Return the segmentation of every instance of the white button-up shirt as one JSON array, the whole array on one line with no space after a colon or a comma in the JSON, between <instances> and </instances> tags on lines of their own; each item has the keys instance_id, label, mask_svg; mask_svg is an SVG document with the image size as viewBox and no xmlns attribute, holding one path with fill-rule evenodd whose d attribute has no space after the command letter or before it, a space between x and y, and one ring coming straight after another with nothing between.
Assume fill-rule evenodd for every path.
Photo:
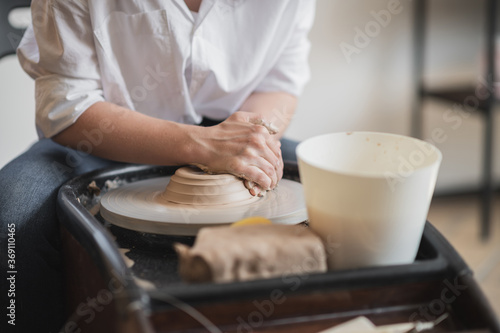
<instances>
[{"instance_id":1,"label":"white button-up shirt","mask_svg":"<svg viewBox=\"0 0 500 333\"><path fill-rule=\"evenodd\" d=\"M32 25L27 30L18 50L18 56L23 69L35 79L36 101L36 124L40 137L51 137L74 123L85 110L98 101L108 101L157 118L192 124L199 123L203 116L215 119L223 119L235 112L252 92L265 91L282 91L298 96L309 77L307 58L310 46L307 35L314 18L314 0L203 0L197 16L190 12L183 0L152 0L144 1L122 0L33 0L32 5Z\"/></svg>"}]
</instances>

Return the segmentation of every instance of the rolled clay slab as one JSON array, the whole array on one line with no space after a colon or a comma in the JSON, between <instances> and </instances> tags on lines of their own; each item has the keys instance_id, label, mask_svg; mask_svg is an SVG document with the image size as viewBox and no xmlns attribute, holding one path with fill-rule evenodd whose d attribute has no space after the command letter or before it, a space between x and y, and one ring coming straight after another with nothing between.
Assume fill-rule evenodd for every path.
<instances>
[{"instance_id":1,"label":"rolled clay slab","mask_svg":"<svg viewBox=\"0 0 500 333\"><path fill-rule=\"evenodd\" d=\"M162 234L194 236L202 227L229 224L250 216L263 216L268 218L275 224L297 224L307 220L307 216L301 183L285 179L281 180L278 187L266 193L265 197L253 197L245 187L241 179L231 175L211 175L189 168L179 168L174 176L156 178L130 183L108 192L102 197L100 212L103 218L111 223L125 228L143 232Z\"/></svg>"}]
</instances>

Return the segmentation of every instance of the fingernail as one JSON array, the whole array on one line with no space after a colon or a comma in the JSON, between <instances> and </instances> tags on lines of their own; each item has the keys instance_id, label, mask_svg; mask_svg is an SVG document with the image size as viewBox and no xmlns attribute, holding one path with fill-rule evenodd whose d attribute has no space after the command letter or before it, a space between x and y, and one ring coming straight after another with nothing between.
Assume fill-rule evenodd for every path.
<instances>
[{"instance_id":1,"label":"fingernail","mask_svg":"<svg viewBox=\"0 0 500 333\"><path fill-rule=\"evenodd\" d=\"M257 187L253 187L252 189L252 193L250 193L254 196L257 196L260 192Z\"/></svg>"}]
</instances>

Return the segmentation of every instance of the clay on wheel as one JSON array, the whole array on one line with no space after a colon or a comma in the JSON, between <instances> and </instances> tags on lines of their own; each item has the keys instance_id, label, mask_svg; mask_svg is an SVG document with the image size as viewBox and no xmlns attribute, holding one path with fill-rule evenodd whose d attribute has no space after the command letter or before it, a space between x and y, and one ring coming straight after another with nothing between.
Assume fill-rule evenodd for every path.
<instances>
[{"instance_id":1,"label":"clay on wheel","mask_svg":"<svg viewBox=\"0 0 500 333\"><path fill-rule=\"evenodd\" d=\"M163 201L186 205L201 206L207 206L222 205L229 206L247 204L259 199L251 195L249 191L244 185L243 181L235 176L230 174L208 174L197 168L193 167L182 167L177 170L170 180L165 190L158 198L159 202Z\"/></svg>"}]
</instances>

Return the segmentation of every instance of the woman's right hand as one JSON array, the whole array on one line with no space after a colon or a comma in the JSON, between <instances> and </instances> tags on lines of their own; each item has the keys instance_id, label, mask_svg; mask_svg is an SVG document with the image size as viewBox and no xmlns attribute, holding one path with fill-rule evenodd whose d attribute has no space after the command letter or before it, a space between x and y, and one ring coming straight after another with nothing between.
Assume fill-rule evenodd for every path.
<instances>
[{"instance_id":1,"label":"woman's right hand","mask_svg":"<svg viewBox=\"0 0 500 333\"><path fill-rule=\"evenodd\" d=\"M279 139L272 135L277 133L259 114L249 112L237 111L220 124L210 127L196 127L188 134L191 139L190 156L192 160L189 164L195 165L210 173L229 173L246 180L246 184L252 195L258 195L262 190L270 190L274 188L283 176L283 164Z\"/></svg>"}]
</instances>

